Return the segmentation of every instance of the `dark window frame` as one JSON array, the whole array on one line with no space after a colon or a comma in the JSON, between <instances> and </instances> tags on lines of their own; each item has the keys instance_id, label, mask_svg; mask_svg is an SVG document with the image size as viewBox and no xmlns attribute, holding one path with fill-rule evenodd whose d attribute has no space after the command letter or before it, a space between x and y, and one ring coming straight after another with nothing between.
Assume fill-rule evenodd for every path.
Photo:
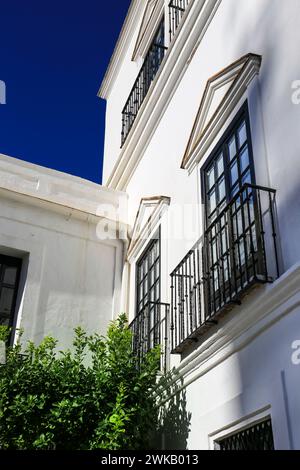
<instances>
[{"instance_id":1,"label":"dark window frame","mask_svg":"<svg viewBox=\"0 0 300 470\"><path fill-rule=\"evenodd\" d=\"M144 302L144 298L151 296L151 290L156 284L158 281L159 288L158 293L159 291L158 299L154 300L157 304L160 303L161 295L161 228L159 227L148 244L144 250L136 263L135 284L136 306L135 311L135 315L138 316L151 301L150 297ZM146 276L143 277L143 281L140 280L139 275L139 270L145 260L150 254L155 245L159 246L158 247L158 256L150 268L147 273L147 292L140 301L140 293L139 288L144 281ZM150 271L152 267L155 271L155 266L158 261L158 276L156 279L154 273L154 282L151 286L151 280Z\"/></svg>"},{"instance_id":2,"label":"dark window frame","mask_svg":"<svg viewBox=\"0 0 300 470\"><path fill-rule=\"evenodd\" d=\"M254 190L245 191L244 196L240 192L244 186L243 179L248 173L250 177L250 185L256 185L252 140L248 102L245 101L204 164L201 169L201 194L204 205L203 213L205 245L203 251L203 256L206 275L209 280L205 294L205 300L209 316L218 309L223 299L228 297L228 293L237 292L246 283L245 278L250 281L255 274L254 269L258 272L262 271L264 259L263 259L260 233L257 195ZM225 179L225 197L219 202L216 196L214 209L211 213L207 195L218 192L219 182L216 178L213 185L209 185L207 176L211 166L215 166L221 154L223 155L223 173L220 179ZM254 239L258 244L254 252L248 247L246 235L252 239L249 232L249 228L244 227L245 223L241 201L245 197L253 203L254 217L249 227L256 227ZM239 148L237 136L245 121L247 134L246 139ZM240 172L241 158L246 148L248 148L248 163L243 172ZM238 178L231 182L231 169L235 161L237 162ZM234 157L229 158L229 143L235 138L235 150ZM240 216L243 230L238 229ZM231 202L236 200L236 191L240 195L234 204ZM228 207L230 216L224 217ZM222 255L218 252L222 243ZM223 249L223 233L225 242ZM244 253L248 256L244 259ZM220 260L222 268L220 271Z\"/></svg>"},{"instance_id":3,"label":"dark window frame","mask_svg":"<svg viewBox=\"0 0 300 470\"><path fill-rule=\"evenodd\" d=\"M207 208L208 210L207 192L207 183L206 178L208 169L212 164L218 158L222 152L225 156L225 166L224 170L226 193L225 199L227 205L231 201L229 184L230 178L230 164L231 164L227 148L227 144L232 138L234 131L237 132L240 124L245 120L247 132L247 140L244 144L247 142L249 155L249 164L251 179L251 183L255 185L256 181L253 150L252 139L248 102L246 100L222 136L201 168L201 199L204 206L204 212L205 228L209 227L208 220L208 215ZM241 174L239 170L239 176L238 181L240 181ZM242 149L245 148L243 144Z\"/></svg>"},{"instance_id":4,"label":"dark window frame","mask_svg":"<svg viewBox=\"0 0 300 470\"><path fill-rule=\"evenodd\" d=\"M8 327L12 329L15 325L16 311L16 306L17 300L20 284L20 280L22 265L22 259L6 255L0 254L0 295L1 297L1 292L3 288L11 289L14 291L12 303L10 312L9 317L9 322ZM6 267L13 267L17 269L15 281L16 282L12 283L4 282L4 275ZM13 336L13 332L11 332L9 343Z\"/></svg>"}]
</instances>

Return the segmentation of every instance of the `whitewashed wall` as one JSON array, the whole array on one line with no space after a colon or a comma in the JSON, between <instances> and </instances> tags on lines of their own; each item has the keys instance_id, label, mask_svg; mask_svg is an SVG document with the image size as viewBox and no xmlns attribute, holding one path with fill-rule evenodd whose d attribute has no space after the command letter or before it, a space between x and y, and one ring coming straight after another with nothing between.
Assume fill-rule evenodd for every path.
<instances>
[{"instance_id":1,"label":"whitewashed wall","mask_svg":"<svg viewBox=\"0 0 300 470\"><path fill-rule=\"evenodd\" d=\"M263 61L257 84L245 96L249 101L252 136L255 149L254 153L257 181L278 190L277 200L284 265L286 270L300 259L300 247L298 242L300 231L299 205L300 201L299 189L300 161L298 157L300 149L298 134L300 106L292 103L292 83L299 78L299 72L297 45L300 34L297 24L299 15L300 5L297 0L275 0L255 0L241 3L236 0L222 1L202 40L189 63L174 95L145 150L143 157L128 185L130 222L133 223L140 200L144 196L162 194L172 197L174 202L193 203L200 200L197 190L199 174L196 169L190 177L186 171L179 168L207 80L212 76L248 52L262 55ZM135 28L131 30L131 35L107 100L105 162L105 179L109 177L110 170L120 154L121 112L138 72L140 64L132 62L131 58L142 16L143 10L136 18ZM170 264L174 266L180 258L179 254Z\"/></svg>"},{"instance_id":2,"label":"whitewashed wall","mask_svg":"<svg viewBox=\"0 0 300 470\"><path fill-rule=\"evenodd\" d=\"M103 205L110 204L117 209L121 195L84 180L23 162L0 155L0 253L22 258L23 263L17 308L17 327L24 327L24 339L31 339L38 342L47 334L54 335L60 342L61 347L69 345L73 335L73 328L81 324L88 332L97 332L105 334L109 322L120 313L120 298L123 255L123 242L115 240L103 241L98 236L97 227L100 222L103 226ZM116 226L116 220L108 220L109 225Z\"/></svg>"},{"instance_id":3,"label":"whitewashed wall","mask_svg":"<svg viewBox=\"0 0 300 470\"><path fill-rule=\"evenodd\" d=\"M180 165L207 80L242 56L251 52L262 56L262 64L259 75L251 84L227 122L229 124L244 101L248 99L257 183L277 190L278 233L280 242L281 276L276 283L251 293L241 307L236 307L221 325L217 327L182 360L179 370L186 385L187 411L192 413L191 429L187 442L188 448L211 448L214 437L268 414L272 416L276 448L300 448L300 413L299 402L300 368L291 362L292 342L300 338L299 301L300 223L300 142L299 137L300 105L292 102L293 82L300 79L299 56L300 31L299 27L300 5L299 0L252 0L248 3L237 0L222 0L200 43L194 36L192 54L185 57L185 70L172 91L170 102L158 118L152 136L144 145L142 158L129 181L120 189L126 189L129 197L129 221L133 225L141 198L162 195L171 197L170 215L173 206L200 205L200 166L189 175ZM141 11L132 24L131 38L127 43L107 99L105 166L106 179L120 155L121 111L136 76L137 65L130 61L142 15ZM162 301L170 302L169 274L202 234L201 208L191 217L196 227L179 240L174 240L174 229L182 229L182 219L172 226L166 213L161 222L164 241L162 247ZM133 318L135 305L135 268L132 262L130 278L129 313ZM165 90L158 85L148 92L159 102ZM178 48L177 62L183 59L179 49L180 35L171 52ZM201 166L226 128L226 124L202 161ZM192 372L188 369L188 362L193 363ZM194 17L194 27L201 21ZM194 0L193 5L200 4L202 0Z\"/></svg>"}]
</instances>

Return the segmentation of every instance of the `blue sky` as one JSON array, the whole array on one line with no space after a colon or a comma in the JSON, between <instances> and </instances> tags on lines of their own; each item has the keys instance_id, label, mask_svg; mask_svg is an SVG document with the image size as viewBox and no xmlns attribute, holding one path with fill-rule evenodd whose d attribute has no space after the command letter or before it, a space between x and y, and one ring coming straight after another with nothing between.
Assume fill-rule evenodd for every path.
<instances>
[{"instance_id":1,"label":"blue sky","mask_svg":"<svg viewBox=\"0 0 300 470\"><path fill-rule=\"evenodd\" d=\"M39 0L0 0L0 79L6 83L6 105L0 105L0 152L15 157L82 177L96 182L101 183L103 150L105 103L96 96L106 69L131 0Z\"/></svg>"}]
</instances>

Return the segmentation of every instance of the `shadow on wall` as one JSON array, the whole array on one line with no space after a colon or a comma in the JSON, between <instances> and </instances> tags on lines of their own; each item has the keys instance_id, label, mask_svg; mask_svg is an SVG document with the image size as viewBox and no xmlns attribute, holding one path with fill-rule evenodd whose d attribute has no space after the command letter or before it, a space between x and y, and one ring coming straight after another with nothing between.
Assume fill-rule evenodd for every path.
<instances>
[{"instance_id":1,"label":"shadow on wall","mask_svg":"<svg viewBox=\"0 0 300 470\"><path fill-rule=\"evenodd\" d=\"M158 429L154 441L154 448L160 450L183 450L187 449L187 442L190 430L191 418L191 413L187 411L186 391L183 388L183 379L174 380L174 373L171 372L163 377L160 382L161 400Z\"/></svg>"}]
</instances>

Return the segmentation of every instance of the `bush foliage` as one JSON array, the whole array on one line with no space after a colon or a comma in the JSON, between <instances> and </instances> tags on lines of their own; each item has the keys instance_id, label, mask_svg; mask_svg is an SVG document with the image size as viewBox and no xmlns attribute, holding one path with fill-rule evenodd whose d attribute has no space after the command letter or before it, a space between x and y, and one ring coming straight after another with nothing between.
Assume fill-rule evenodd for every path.
<instances>
[{"instance_id":1,"label":"bush foliage","mask_svg":"<svg viewBox=\"0 0 300 470\"><path fill-rule=\"evenodd\" d=\"M57 342L51 337L46 337L38 347L30 341L23 352L20 343L7 350L6 364L0 367L0 449L61 449L72 450L95 449L148 449L153 432L157 425L157 410L153 390L156 383L160 352L156 349L150 352L138 368L131 348L132 336L126 322L126 316L122 315L118 320L110 325L106 339L96 334L89 336L80 328L75 329L75 335L72 349L57 353ZM3 339L3 329L0 333Z\"/></svg>"}]
</instances>

